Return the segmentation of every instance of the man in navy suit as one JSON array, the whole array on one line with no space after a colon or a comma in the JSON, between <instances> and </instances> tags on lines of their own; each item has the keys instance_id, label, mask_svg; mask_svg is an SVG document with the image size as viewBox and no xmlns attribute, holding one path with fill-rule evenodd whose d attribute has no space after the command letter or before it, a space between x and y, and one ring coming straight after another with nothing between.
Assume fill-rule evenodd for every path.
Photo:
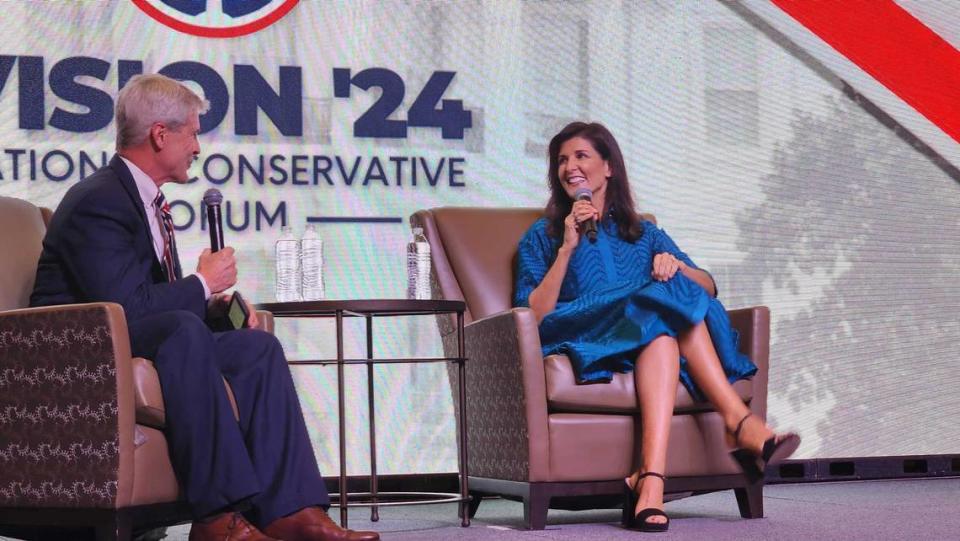
<instances>
[{"instance_id":1,"label":"man in navy suit","mask_svg":"<svg viewBox=\"0 0 960 541\"><path fill-rule=\"evenodd\" d=\"M182 276L169 210L159 187L168 182L185 183L191 178L187 171L199 154L199 115L207 110L207 102L176 81L160 75L143 75L132 78L119 94L116 107L117 153L108 165L69 189L53 216L44 241L31 306L102 301L120 303L126 314L133 354L154 360L164 399L172 463L195 517L189 540L377 540L379 534L340 529L325 513L330 501L320 476L282 347L271 334L252 329L213 333L204 321L222 310L231 297L223 292L237 283L237 267L232 247L213 253L204 249L194 274ZM229 381L239 410L239 423L235 417L220 376ZM256 314L251 310L250 327L256 326Z\"/></svg>"}]
</instances>

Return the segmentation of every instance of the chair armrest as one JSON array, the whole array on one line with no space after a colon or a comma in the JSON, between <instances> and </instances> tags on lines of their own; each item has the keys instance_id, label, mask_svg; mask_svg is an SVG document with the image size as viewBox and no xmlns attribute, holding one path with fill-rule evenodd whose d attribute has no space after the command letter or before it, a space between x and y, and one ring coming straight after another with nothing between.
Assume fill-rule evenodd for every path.
<instances>
[{"instance_id":1,"label":"chair armrest","mask_svg":"<svg viewBox=\"0 0 960 541\"><path fill-rule=\"evenodd\" d=\"M161 430L166 429L165 404L160 384L160 380L153 361L137 357L132 359L132 363L134 378L134 391L137 423ZM239 421L239 412L234 393L226 378L223 379L228 399L233 410L235 419Z\"/></svg>"},{"instance_id":2,"label":"chair armrest","mask_svg":"<svg viewBox=\"0 0 960 541\"><path fill-rule=\"evenodd\" d=\"M257 310L256 313L258 321L257 329L262 330L271 334L274 334L274 317L271 312L263 310Z\"/></svg>"},{"instance_id":3,"label":"chair armrest","mask_svg":"<svg viewBox=\"0 0 960 541\"><path fill-rule=\"evenodd\" d=\"M529 308L515 308L474 321L465 327L467 399L467 420L470 475L521 481L531 481L547 477L548 456L547 409L544 368L537 323L534 313Z\"/></svg>"},{"instance_id":4,"label":"chair armrest","mask_svg":"<svg viewBox=\"0 0 960 541\"><path fill-rule=\"evenodd\" d=\"M762 418L766 418L769 371L770 335L770 315L769 308L765 306L757 306L740 309L729 310L728 314L732 327L740 333L740 351L747 355L757 365L758 371L752 378L753 388L753 396L750 403L751 411Z\"/></svg>"},{"instance_id":5,"label":"chair armrest","mask_svg":"<svg viewBox=\"0 0 960 541\"><path fill-rule=\"evenodd\" d=\"M134 425L134 402L130 346L125 316L120 305L112 303L93 303L0 311L0 441L5 442L0 448L0 507L91 507L114 508L130 501L133 483Z\"/></svg>"}]
</instances>

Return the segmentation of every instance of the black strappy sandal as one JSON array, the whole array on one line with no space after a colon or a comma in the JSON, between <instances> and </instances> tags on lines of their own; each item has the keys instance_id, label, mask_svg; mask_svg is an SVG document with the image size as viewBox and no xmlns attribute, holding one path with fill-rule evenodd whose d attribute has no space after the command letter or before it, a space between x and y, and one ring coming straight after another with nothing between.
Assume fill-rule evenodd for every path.
<instances>
[{"instance_id":1,"label":"black strappy sandal","mask_svg":"<svg viewBox=\"0 0 960 541\"><path fill-rule=\"evenodd\" d=\"M653 476L665 481L666 477L661 474L654 472L647 472L640 474L637 478L636 484L632 489L629 484L629 477L624 484L624 490L625 500L621 522L622 526L628 529L644 532L664 532L668 530L670 520L668 515L664 511L654 508L645 508L635 515L633 513L639 498L636 488L640 484L640 480L648 476ZM655 516L662 516L666 518L666 522L662 523L655 523L647 522L647 519Z\"/></svg>"},{"instance_id":2,"label":"black strappy sandal","mask_svg":"<svg viewBox=\"0 0 960 541\"><path fill-rule=\"evenodd\" d=\"M798 448L801 440L798 434L791 433L775 434L765 441L759 456L747 449L739 448L731 452L732 457L739 465L750 482L754 483L763 478L766 466L777 464L792 455ZM740 445L740 432L746 420L754 414L749 413L741 419L732 433L735 445Z\"/></svg>"}]
</instances>

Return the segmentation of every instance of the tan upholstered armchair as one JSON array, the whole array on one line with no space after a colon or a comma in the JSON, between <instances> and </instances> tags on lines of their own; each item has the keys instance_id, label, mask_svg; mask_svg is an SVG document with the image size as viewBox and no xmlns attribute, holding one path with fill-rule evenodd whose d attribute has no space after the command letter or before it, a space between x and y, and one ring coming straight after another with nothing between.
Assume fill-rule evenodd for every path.
<instances>
[{"instance_id":1,"label":"tan upholstered armchair","mask_svg":"<svg viewBox=\"0 0 960 541\"><path fill-rule=\"evenodd\" d=\"M466 307L468 471L472 495L495 494L522 500L527 528L544 529L548 508L559 503L577 509L594 501L617 501L610 498L581 498L621 494L624 477L637 468L640 449L637 402L632 374L618 374L610 384L576 386L571 366L566 356L542 357L537 323L531 309L511 307L515 255L520 237L543 212L539 209L440 208L420 211L410 217L411 227L422 227L430 244L433 264L432 280L435 298L465 300ZM734 488L741 515L748 518L762 517L762 481L751 485L730 457L720 416L706 404L695 403L682 385L678 386L668 456L666 492L677 496ZM769 348L769 310L763 306L729 311L732 324L741 332L741 348L760 368L752 380L738 382L734 387L756 415L765 418ZM455 328L446 320L439 321L447 355L456 355ZM481 502L476 496L469 507L472 516Z\"/></svg>"},{"instance_id":2,"label":"tan upholstered armchair","mask_svg":"<svg viewBox=\"0 0 960 541\"><path fill-rule=\"evenodd\" d=\"M132 357L123 309L115 303L95 303L27 309L49 212L17 199L0 196L0 533L28 537L41 534L48 526L93 528L98 540L129 539L133 531L189 520L188 507L179 499L180 491L170 462L164 432L164 407L158 378L151 361ZM258 314L264 330L272 330L272 316L265 312Z\"/></svg>"}]
</instances>

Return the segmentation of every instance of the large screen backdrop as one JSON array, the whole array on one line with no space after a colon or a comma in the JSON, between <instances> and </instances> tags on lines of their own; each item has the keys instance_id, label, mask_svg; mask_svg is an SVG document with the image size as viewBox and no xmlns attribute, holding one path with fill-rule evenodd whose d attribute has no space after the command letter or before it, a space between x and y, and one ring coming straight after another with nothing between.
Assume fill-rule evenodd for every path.
<instances>
[{"instance_id":1,"label":"large screen backdrop","mask_svg":"<svg viewBox=\"0 0 960 541\"><path fill-rule=\"evenodd\" d=\"M960 333L958 225L960 186L945 170L848 96L804 56L739 10L720 2L522 2L465 0L456 2L300 1L283 18L255 32L232 38L201 37L172 29L129 2L7 2L0 42L0 193L54 208L66 190L110 157L113 149L112 106L119 85L135 73L160 71L182 79L210 101L193 183L163 188L173 205L181 256L188 269L208 242L199 211L202 192L215 186L226 196L226 242L236 248L240 269L238 288L256 302L274 299L273 249L282 224L299 233L311 219L324 239L327 298L392 298L405 296L405 243L410 239L408 216L418 209L441 206L542 206L546 199L546 141L572 119L598 120L610 128L623 147L636 199L699 265L713 272L727 308L766 304L772 315L769 411L772 423L804 435L800 458L958 452L960 448L955 347ZM453 471L457 465L450 389L443 366L378 367L375 372L380 470L393 473ZM293 370L322 471L337 470L335 369L314 367ZM438 354L441 348L432 319L377 322L377 355ZM366 369L348 369L349 473L367 472ZM277 331L291 359L334 355L332 322L278 320ZM363 355L363 324L350 322L347 355Z\"/></svg>"}]
</instances>

